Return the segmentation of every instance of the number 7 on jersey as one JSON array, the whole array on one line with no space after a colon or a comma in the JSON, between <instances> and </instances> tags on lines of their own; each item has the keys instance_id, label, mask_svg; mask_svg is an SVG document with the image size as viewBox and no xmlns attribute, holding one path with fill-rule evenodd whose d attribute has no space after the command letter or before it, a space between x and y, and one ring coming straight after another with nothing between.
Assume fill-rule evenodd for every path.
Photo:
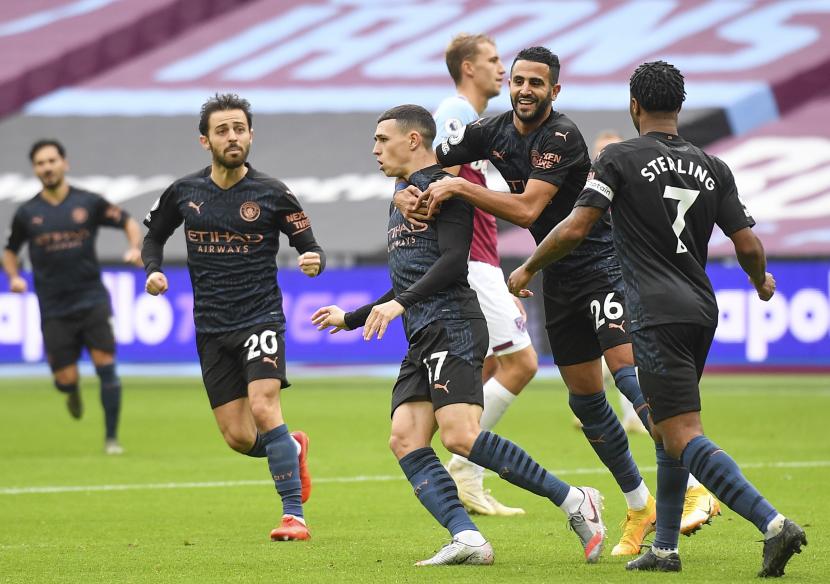
<instances>
[{"instance_id":1,"label":"number 7 on jersey","mask_svg":"<svg viewBox=\"0 0 830 584\"><path fill-rule=\"evenodd\" d=\"M672 225L672 228L678 240L676 253L686 253L688 250L684 243L680 240L680 235L686 224L685 215L697 198L700 192L699 190L688 189L670 186L666 186L664 190L663 198L670 199L678 201L677 212L677 216Z\"/></svg>"}]
</instances>

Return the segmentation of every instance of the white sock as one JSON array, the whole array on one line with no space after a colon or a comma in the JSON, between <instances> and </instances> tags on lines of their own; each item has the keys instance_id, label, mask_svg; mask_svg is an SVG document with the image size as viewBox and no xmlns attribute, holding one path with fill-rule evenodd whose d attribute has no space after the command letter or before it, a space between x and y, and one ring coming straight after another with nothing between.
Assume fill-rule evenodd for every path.
<instances>
[{"instance_id":1,"label":"white sock","mask_svg":"<svg viewBox=\"0 0 830 584\"><path fill-rule=\"evenodd\" d=\"M584 500L586 495L583 491L575 487L570 487L570 491L563 502L559 507L568 515L575 513Z\"/></svg>"},{"instance_id":2,"label":"white sock","mask_svg":"<svg viewBox=\"0 0 830 584\"><path fill-rule=\"evenodd\" d=\"M485 383L483 387L484 401L484 407L480 421L481 430L492 430L516 398L515 396L494 377Z\"/></svg>"},{"instance_id":3,"label":"white sock","mask_svg":"<svg viewBox=\"0 0 830 584\"><path fill-rule=\"evenodd\" d=\"M687 482L687 489L699 486L701 484L690 472Z\"/></svg>"},{"instance_id":4,"label":"white sock","mask_svg":"<svg viewBox=\"0 0 830 584\"><path fill-rule=\"evenodd\" d=\"M767 529L764 535L764 539L767 540L778 535L782 531L785 519L785 517L779 513L779 514L768 523Z\"/></svg>"},{"instance_id":5,"label":"white sock","mask_svg":"<svg viewBox=\"0 0 830 584\"><path fill-rule=\"evenodd\" d=\"M300 454L302 449L301 445L292 435L292 439L295 445L297 452L297 453L298 458Z\"/></svg>"},{"instance_id":6,"label":"white sock","mask_svg":"<svg viewBox=\"0 0 830 584\"><path fill-rule=\"evenodd\" d=\"M657 557L662 558L667 558L670 554L674 553L678 553L678 548L669 549L659 548L652 546L652 551Z\"/></svg>"},{"instance_id":7,"label":"white sock","mask_svg":"<svg viewBox=\"0 0 830 584\"><path fill-rule=\"evenodd\" d=\"M464 530L454 535L453 539L470 546L478 547L485 544L486 540L480 532L476 530Z\"/></svg>"},{"instance_id":8,"label":"white sock","mask_svg":"<svg viewBox=\"0 0 830 584\"><path fill-rule=\"evenodd\" d=\"M632 404L621 391L619 394L619 401L623 416L623 420L627 420L633 418L639 418Z\"/></svg>"},{"instance_id":9,"label":"white sock","mask_svg":"<svg viewBox=\"0 0 830 584\"><path fill-rule=\"evenodd\" d=\"M641 480L641 483L633 490L624 494L627 503L628 509L636 511L644 509L648 502L648 498L650 494L649 490L644 481Z\"/></svg>"}]
</instances>

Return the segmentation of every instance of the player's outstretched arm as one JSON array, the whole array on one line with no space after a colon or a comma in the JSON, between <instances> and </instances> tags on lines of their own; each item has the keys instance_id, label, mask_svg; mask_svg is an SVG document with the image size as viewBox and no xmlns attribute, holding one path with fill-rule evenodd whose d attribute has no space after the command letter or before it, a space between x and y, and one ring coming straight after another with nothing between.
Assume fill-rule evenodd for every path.
<instances>
[{"instance_id":1,"label":"player's outstretched arm","mask_svg":"<svg viewBox=\"0 0 830 584\"><path fill-rule=\"evenodd\" d=\"M764 301L768 301L774 294L776 287L775 279L766 269L766 258L763 246L760 240L748 226L733 233L729 236L733 243L739 263L758 293L759 298Z\"/></svg>"},{"instance_id":2,"label":"player's outstretched arm","mask_svg":"<svg viewBox=\"0 0 830 584\"><path fill-rule=\"evenodd\" d=\"M27 282L19 274L19 262L17 254L9 249L5 249L3 256L3 268L9 280L9 290L14 293L25 293L27 289Z\"/></svg>"},{"instance_id":3,"label":"player's outstretched arm","mask_svg":"<svg viewBox=\"0 0 830 584\"><path fill-rule=\"evenodd\" d=\"M331 327L330 334L334 334L347 328L345 320L345 312L338 305L331 305L322 307L315 311L311 318L313 324L317 326L317 330L322 331Z\"/></svg>"},{"instance_id":4,"label":"player's outstretched arm","mask_svg":"<svg viewBox=\"0 0 830 584\"><path fill-rule=\"evenodd\" d=\"M566 256L577 247L590 232L594 225L605 213L605 209L585 206L576 206L567 218L560 222L545 238L530 257L509 276L507 284L511 293L518 297L528 297L533 295L526 287L534 275L546 266Z\"/></svg>"},{"instance_id":5,"label":"player's outstretched arm","mask_svg":"<svg viewBox=\"0 0 830 584\"><path fill-rule=\"evenodd\" d=\"M143 265L141 253L141 241L142 243L141 231L138 222L132 218L128 218L124 225L124 231L128 241L128 248L123 257L123 261L128 264L139 266Z\"/></svg>"}]
</instances>

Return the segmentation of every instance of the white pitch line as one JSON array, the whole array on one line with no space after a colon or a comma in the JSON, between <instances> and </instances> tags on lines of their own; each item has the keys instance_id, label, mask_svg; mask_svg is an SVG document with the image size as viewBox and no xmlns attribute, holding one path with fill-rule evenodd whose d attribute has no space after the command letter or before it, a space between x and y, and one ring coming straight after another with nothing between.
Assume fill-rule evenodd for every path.
<instances>
[{"instance_id":1,"label":"white pitch line","mask_svg":"<svg viewBox=\"0 0 830 584\"><path fill-rule=\"evenodd\" d=\"M238 487L272 485L274 481L264 480L241 480L233 481L183 482L129 484L101 485L59 486L0 487L0 495L51 494L59 493L100 492L140 490L190 489ZM830 460L818 460L816 461L766 462L740 464L741 469L775 468L784 469L819 468L830 467ZM313 479L315 484L376 482L403 481L403 475L360 475L351 477L326 477ZM602 467L589 467L591 468L557 469L549 471L558 476L603 474L609 471ZM639 467L641 472L656 472L656 466L644 467Z\"/></svg>"}]
</instances>

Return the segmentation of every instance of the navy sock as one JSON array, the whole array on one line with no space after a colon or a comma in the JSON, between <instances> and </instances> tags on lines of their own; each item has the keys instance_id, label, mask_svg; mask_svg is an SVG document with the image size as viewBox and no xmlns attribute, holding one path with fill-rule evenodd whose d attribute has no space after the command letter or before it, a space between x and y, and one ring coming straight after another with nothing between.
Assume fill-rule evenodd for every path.
<instances>
[{"instance_id":1,"label":"navy sock","mask_svg":"<svg viewBox=\"0 0 830 584\"><path fill-rule=\"evenodd\" d=\"M70 384L62 384L56 381L55 380L54 384L58 391L65 394L75 393L79 390L78 383Z\"/></svg>"},{"instance_id":2,"label":"navy sock","mask_svg":"<svg viewBox=\"0 0 830 584\"><path fill-rule=\"evenodd\" d=\"M615 384L619 390L632 404L638 416L646 428L651 432L651 425L649 421L649 409L646 403L636 376L635 366L627 366L619 369L614 375Z\"/></svg>"},{"instance_id":3,"label":"navy sock","mask_svg":"<svg viewBox=\"0 0 830 584\"><path fill-rule=\"evenodd\" d=\"M415 494L421 503L441 525L448 529L452 536L464 530L478 530L468 515L458 497L457 488L453 480L442 465L435 452L431 447L423 447L410 452L399 460L401 468L414 489Z\"/></svg>"},{"instance_id":4,"label":"navy sock","mask_svg":"<svg viewBox=\"0 0 830 584\"><path fill-rule=\"evenodd\" d=\"M287 426L283 424L261 435L261 439L267 453L268 465L275 484L276 489L282 499L283 509L283 514L293 515L297 517L303 517L303 512L301 500L301 483L299 473L299 463L295 440L290 436Z\"/></svg>"},{"instance_id":5,"label":"navy sock","mask_svg":"<svg viewBox=\"0 0 830 584\"><path fill-rule=\"evenodd\" d=\"M672 458L665 452L663 444L655 444L657 465L657 496L656 500L657 514L656 534L654 541L654 547L662 549L677 549L678 545L679 533L689 472L680 461Z\"/></svg>"},{"instance_id":6,"label":"navy sock","mask_svg":"<svg viewBox=\"0 0 830 584\"><path fill-rule=\"evenodd\" d=\"M683 463L696 478L719 499L740 515L754 524L762 533L766 531L768 524L778 513L775 509L742 474L739 467L732 458L704 435L700 435L691 440L685 448L681 456Z\"/></svg>"},{"instance_id":7,"label":"navy sock","mask_svg":"<svg viewBox=\"0 0 830 584\"><path fill-rule=\"evenodd\" d=\"M604 391L591 395L581 395L569 394L569 405L576 416L581 420L583 432L600 459L611 472L624 493L634 491L642 482L642 478L631 456L627 436L615 413L608 404Z\"/></svg>"},{"instance_id":8,"label":"navy sock","mask_svg":"<svg viewBox=\"0 0 830 584\"><path fill-rule=\"evenodd\" d=\"M117 435L117 430L121 405L121 399L122 389L120 380L116 373L115 364L111 363L112 364L96 367L96 372L100 380L100 399L105 415L106 438L111 439L115 439Z\"/></svg>"},{"instance_id":9,"label":"navy sock","mask_svg":"<svg viewBox=\"0 0 830 584\"><path fill-rule=\"evenodd\" d=\"M267 456L267 452L266 447L263 440L263 434L257 432L254 444L249 451L244 454L251 457L262 458Z\"/></svg>"},{"instance_id":10,"label":"navy sock","mask_svg":"<svg viewBox=\"0 0 830 584\"><path fill-rule=\"evenodd\" d=\"M482 431L478 436L468 456L468 460L497 473L502 478L517 486L541 496L547 497L558 506L563 503L570 490L570 486L559 479L541 466L519 446L506 439L487 431Z\"/></svg>"}]
</instances>

